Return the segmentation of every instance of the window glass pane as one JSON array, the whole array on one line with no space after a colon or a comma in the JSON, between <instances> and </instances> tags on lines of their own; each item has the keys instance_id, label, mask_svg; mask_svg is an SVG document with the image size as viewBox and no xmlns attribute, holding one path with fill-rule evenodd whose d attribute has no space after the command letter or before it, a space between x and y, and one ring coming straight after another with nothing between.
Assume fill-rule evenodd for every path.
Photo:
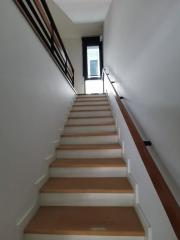
<instances>
[{"instance_id":1,"label":"window glass pane","mask_svg":"<svg viewBox=\"0 0 180 240\"><path fill-rule=\"evenodd\" d=\"M90 76L97 76L98 74L98 61L96 60L90 60Z\"/></svg>"},{"instance_id":2,"label":"window glass pane","mask_svg":"<svg viewBox=\"0 0 180 240\"><path fill-rule=\"evenodd\" d=\"M100 59L99 46L91 46L87 47L87 58L88 74L88 78L100 78Z\"/></svg>"}]
</instances>

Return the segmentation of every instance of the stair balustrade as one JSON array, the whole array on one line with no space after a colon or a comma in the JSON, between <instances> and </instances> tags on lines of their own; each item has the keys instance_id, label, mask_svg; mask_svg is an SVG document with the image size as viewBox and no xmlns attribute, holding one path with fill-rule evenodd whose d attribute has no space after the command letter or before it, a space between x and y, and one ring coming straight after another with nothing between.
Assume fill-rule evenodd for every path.
<instances>
[{"instance_id":1,"label":"stair balustrade","mask_svg":"<svg viewBox=\"0 0 180 240\"><path fill-rule=\"evenodd\" d=\"M75 92L74 85L74 69L66 50L54 20L52 16L49 8L46 2L46 0L13 0L16 4L29 23L36 34L55 62L62 73L69 83Z\"/></svg>"}]
</instances>

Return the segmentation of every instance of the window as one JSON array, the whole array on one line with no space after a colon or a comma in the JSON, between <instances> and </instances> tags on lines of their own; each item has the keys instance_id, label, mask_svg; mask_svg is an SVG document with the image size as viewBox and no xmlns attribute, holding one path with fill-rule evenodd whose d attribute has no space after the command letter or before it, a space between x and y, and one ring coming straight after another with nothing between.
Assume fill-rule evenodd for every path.
<instances>
[{"instance_id":1,"label":"window","mask_svg":"<svg viewBox=\"0 0 180 240\"><path fill-rule=\"evenodd\" d=\"M102 45L102 41L100 40L100 36L96 37L84 37L82 38L83 56L83 74L85 82L86 80L101 79L101 75L103 66Z\"/></svg>"},{"instance_id":2,"label":"window","mask_svg":"<svg viewBox=\"0 0 180 240\"><path fill-rule=\"evenodd\" d=\"M100 36L96 36L98 37L84 37L82 38L83 56L83 73L85 84L85 93L103 93L103 82L101 78L102 71L103 65L102 45L102 42Z\"/></svg>"}]
</instances>

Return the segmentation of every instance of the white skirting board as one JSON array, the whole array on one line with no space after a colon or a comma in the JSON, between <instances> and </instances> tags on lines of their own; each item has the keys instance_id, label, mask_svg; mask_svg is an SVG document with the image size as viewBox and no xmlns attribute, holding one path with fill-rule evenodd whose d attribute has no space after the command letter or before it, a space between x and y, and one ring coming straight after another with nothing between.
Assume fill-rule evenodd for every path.
<instances>
[{"instance_id":1,"label":"white skirting board","mask_svg":"<svg viewBox=\"0 0 180 240\"><path fill-rule=\"evenodd\" d=\"M34 186L36 190L38 195L37 196L35 202L31 205L33 206L29 207L22 217L17 221L16 225L18 233L21 239L23 240L23 232L25 228L30 221L33 217L37 211L40 205L39 196L39 191L40 189L48 179L49 177L49 169L47 172L42 175L34 182ZM55 152L49 155L49 156L44 159L46 165L49 166L50 163L54 160L56 156ZM59 144L59 142L55 144ZM54 145L55 145L54 141L53 144Z\"/></svg>"},{"instance_id":2,"label":"white skirting board","mask_svg":"<svg viewBox=\"0 0 180 240\"><path fill-rule=\"evenodd\" d=\"M134 205L136 211L138 216L139 216L140 219L145 231L145 235L147 240L153 240L152 237L152 229L142 209L139 203L139 196L138 185L133 177L129 172L128 174L128 178L131 184L132 185L135 192Z\"/></svg>"},{"instance_id":3,"label":"white skirting board","mask_svg":"<svg viewBox=\"0 0 180 240\"><path fill-rule=\"evenodd\" d=\"M23 233L25 228L30 221L33 217L37 211L40 205L39 202L39 197L34 203L25 213L17 222L16 225L19 237L20 237L20 240L23 240L24 238Z\"/></svg>"},{"instance_id":4,"label":"white skirting board","mask_svg":"<svg viewBox=\"0 0 180 240\"><path fill-rule=\"evenodd\" d=\"M144 228L145 232L146 240L153 240L152 237L152 229L142 209L139 203L135 205L135 209L137 213L137 214L139 217Z\"/></svg>"}]
</instances>

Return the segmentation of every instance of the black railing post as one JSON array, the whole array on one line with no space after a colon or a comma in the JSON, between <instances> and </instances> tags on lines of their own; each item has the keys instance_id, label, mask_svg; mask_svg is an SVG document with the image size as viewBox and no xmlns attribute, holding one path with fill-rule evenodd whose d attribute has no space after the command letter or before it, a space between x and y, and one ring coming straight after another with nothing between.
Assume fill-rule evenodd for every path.
<instances>
[{"instance_id":1,"label":"black railing post","mask_svg":"<svg viewBox=\"0 0 180 240\"><path fill-rule=\"evenodd\" d=\"M52 25L51 28L52 29L51 32L51 52L54 53L54 31Z\"/></svg>"},{"instance_id":2,"label":"black railing post","mask_svg":"<svg viewBox=\"0 0 180 240\"><path fill-rule=\"evenodd\" d=\"M72 74L73 72L72 80L72 84L74 88L74 69L72 67Z\"/></svg>"},{"instance_id":3,"label":"black railing post","mask_svg":"<svg viewBox=\"0 0 180 240\"><path fill-rule=\"evenodd\" d=\"M65 66L65 72L66 76L68 71L67 70L67 59L66 57Z\"/></svg>"},{"instance_id":4,"label":"black railing post","mask_svg":"<svg viewBox=\"0 0 180 240\"><path fill-rule=\"evenodd\" d=\"M48 6L45 0L13 0L16 4L25 17L29 23L52 58L53 59L64 76L70 84L73 90L76 92L74 88L73 89L74 83L74 71L73 67L66 50L62 40L55 23Z\"/></svg>"}]
</instances>

